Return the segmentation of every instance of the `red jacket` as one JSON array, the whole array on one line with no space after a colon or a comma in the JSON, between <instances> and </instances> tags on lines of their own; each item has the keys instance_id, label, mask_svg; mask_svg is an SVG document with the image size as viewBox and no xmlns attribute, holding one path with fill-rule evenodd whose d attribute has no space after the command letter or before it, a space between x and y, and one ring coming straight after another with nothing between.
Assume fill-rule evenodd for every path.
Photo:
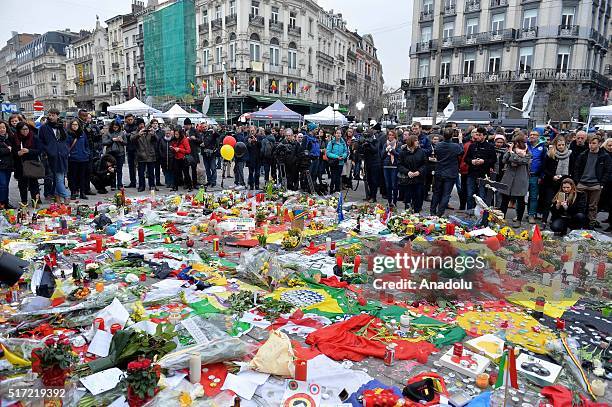
<instances>
[{"instance_id":1,"label":"red jacket","mask_svg":"<svg viewBox=\"0 0 612 407\"><path fill-rule=\"evenodd\" d=\"M468 141L463 144L464 154L460 157L459 171L461 175L467 175L469 169L468 165L465 161L465 158L470 145L471 145L471 141L472 140Z\"/></svg>"},{"instance_id":2,"label":"red jacket","mask_svg":"<svg viewBox=\"0 0 612 407\"><path fill-rule=\"evenodd\" d=\"M175 153L175 159L182 160L186 157L185 156L191 153L191 150L188 138L185 137L181 140L174 139L171 143L172 148L173 147L177 147L178 149Z\"/></svg>"}]
</instances>

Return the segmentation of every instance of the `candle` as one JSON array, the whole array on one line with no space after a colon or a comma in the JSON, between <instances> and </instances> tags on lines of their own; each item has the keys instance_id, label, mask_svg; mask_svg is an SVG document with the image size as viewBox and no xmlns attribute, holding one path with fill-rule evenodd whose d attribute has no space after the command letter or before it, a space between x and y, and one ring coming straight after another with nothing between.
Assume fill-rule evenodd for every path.
<instances>
[{"instance_id":1,"label":"candle","mask_svg":"<svg viewBox=\"0 0 612 407\"><path fill-rule=\"evenodd\" d=\"M94 321L94 327L98 330L104 330L105 328L105 322L103 318L95 318Z\"/></svg>"},{"instance_id":2,"label":"candle","mask_svg":"<svg viewBox=\"0 0 612 407\"><path fill-rule=\"evenodd\" d=\"M257 208L257 204L256 199L253 199L253 200L251 204L251 208L253 213L256 213Z\"/></svg>"},{"instance_id":3,"label":"candle","mask_svg":"<svg viewBox=\"0 0 612 407\"><path fill-rule=\"evenodd\" d=\"M326 241L326 251L329 252L332 250L331 245L331 238L329 237L327 237L325 243Z\"/></svg>"},{"instance_id":4,"label":"candle","mask_svg":"<svg viewBox=\"0 0 612 407\"><path fill-rule=\"evenodd\" d=\"M297 359L295 362L295 379L299 381L306 381L307 379L307 360L303 359Z\"/></svg>"},{"instance_id":5,"label":"candle","mask_svg":"<svg viewBox=\"0 0 612 407\"><path fill-rule=\"evenodd\" d=\"M214 252L218 252L219 250L219 240L218 238L214 238L213 241L213 250Z\"/></svg>"},{"instance_id":6,"label":"candle","mask_svg":"<svg viewBox=\"0 0 612 407\"><path fill-rule=\"evenodd\" d=\"M104 291L104 283L102 282L97 282L96 285L96 290L97 292L101 292Z\"/></svg>"},{"instance_id":7,"label":"candle","mask_svg":"<svg viewBox=\"0 0 612 407\"><path fill-rule=\"evenodd\" d=\"M556 321L556 325L557 329L562 330L566 329L565 328L565 320L561 319L562 318L557 318Z\"/></svg>"},{"instance_id":8,"label":"candle","mask_svg":"<svg viewBox=\"0 0 612 407\"><path fill-rule=\"evenodd\" d=\"M141 227L138 231L138 239L140 243L143 243L145 239L145 236L144 231Z\"/></svg>"},{"instance_id":9,"label":"candle","mask_svg":"<svg viewBox=\"0 0 612 407\"><path fill-rule=\"evenodd\" d=\"M114 255L115 261L120 261L122 258L122 254L121 250L115 250Z\"/></svg>"},{"instance_id":10,"label":"candle","mask_svg":"<svg viewBox=\"0 0 612 407\"><path fill-rule=\"evenodd\" d=\"M598 265L597 270L597 277L599 280L603 280L605 277L606 265L604 262L600 262Z\"/></svg>"},{"instance_id":11,"label":"candle","mask_svg":"<svg viewBox=\"0 0 612 407\"><path fill-rule=\"evenodd\" d=\"M336 244L335 242L331 242L331 251L334 251L336 248Z\"/></svg>"},{"instance_id":12,"label":"candle","mask_svg":"<svg viewBox=\"0 0 612 407\"><path fill-rule=\"evenodd\" d=\"M603 381L598 379L594 379L591 383L591 385L592 391L595 396L600 397L604 396L607 384Z\"/></svg>"},{"instance_id":13,"label":"candle","mask_svg":"<svg viewBox=\"0 0 612 407\"><path fill-rule=\"evenodd\" d=\"M401 330L405 332L409 330L411 323L411 318L409 314L404 314L400 316L400 322Z\"/></svg>"},{"instance_id":14,"label":"candle","mask_svg":"<svg viewBox=\"0 0 612 407\"><path fill-rule=\"evenodd\" d=\"M189 358L189 379L192 384L200 383L201 378L201 359L199 353L192 353Z\"/></svg>"},{"instance_id":15,"label":"candle","mask_svg":"<svg viewBox=\"0 0 612 407\"><path fill-rule=\"evenodd\" d=\"M343 260L342 256L337 256L336 259L336 263L339 268L342 269L343 264Z\"/></svg>"},{"instance_id":16,"label":"candle","mask_svg":"<svg viewBox=\"0 0 612 407\"><path fill-rule=\"evenodd\" d=\"M102 237L98 236L95 238L96 246L96 251L97 253L101 253L102 251L103 242L102 241Z\"/></svg>"},{"instance_id":17,"label":"candle","mask_svg":"<svg viewBox=\"0 0 612 407\"><path fill-rule=\"evenodd\" d=\"M356 255L354 261L354 273L358 273L361 262L361 257L358 255Z\"/></svg>"},{"instance_id":18,"label":"candle","mask_svg":"<svg viewBox=\"0 0 612 407\"><path fill-rule=\"evenodd\" d=\"M486 389L489 385L489 378L490 378L489 374L485 373L482 373L477 375L476 380L476 386L481 389Z\"/></svg>"},{"instance_id":19,"label":"candle","mask_svg":"<svg viewBox=\"0 0 612 407\"><path fill-rule=\"evenodd\" d=\"M118 331L122 329L122 326L120 324L116 323L114 324L112 324L110 328L110 333L113 335Z\"/></svg>"}]
</instances>

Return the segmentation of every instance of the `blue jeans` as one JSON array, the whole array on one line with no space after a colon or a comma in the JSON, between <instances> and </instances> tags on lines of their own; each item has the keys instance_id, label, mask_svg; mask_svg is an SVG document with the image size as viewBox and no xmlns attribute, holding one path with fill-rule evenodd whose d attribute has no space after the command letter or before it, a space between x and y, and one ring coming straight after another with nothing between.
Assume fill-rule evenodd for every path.
<instances>
[{"instance_id":1,"label":"blue jeans","mask_svg":"<svg viewBox=\"0 0 612 407\"><path fill-rule=\"evenodd\" d=\"M9 194L9 186L11 175L11 170L0 170L0 204L8 204Z\"/></svg>"},{"instance_id":2,"label":"blue jeans","mask_svg":"<svg viewBox=\"0 0 612 407\"><path fill-rule=\"evenodd\" d=\"M402 188L404 191L404 202L407 208L409 203L415 213L419 213L422 209L423 202L424 198L424 183L415 183L413 184L403 185Z\"/></svg>"},{"instance_id":3,"label":"blue jeans","mask_svg":"<svg viewBox=\"0 0 612 407\"><path fill-rule=\"evenodd\" d=\"M309 171L313 182L316 182L319 170L319 160L316 158L312 157L311 160L312 160L309 167Z\"/></svg>"},{"instance_id":4,"label":"blue jeans","mask_svg":"<svg viewBox=\"0 0 612 407\"><path fill-rule=\"evenodd\" d=\"M467 210L473 209L476 205L475 200L473 196L475 194L484 200L486 196L486 189L484 184L478 184L478 177L474 176L469 176L468 174L467 181Z\"/></svg>"},{"instance_id":5,"label":"blue jeans","mask_svg":"<svg viewBox=\"0 0 612 407\"><path fill-rule=\"evenodd\" d=\"M258 162L256 165L248 167L248 184L250 189L254 189L255 188L259 189L260 170L260 166Z\"/></svg>"},{"instance_id":6,"label":"blue jeans","mask_svg":"<svg viewBox=\"0 0 612 407\"><path fill-rule=\"evenodd\" d=\"M538 204L539 186L539 177L535 175L530 175L529 180L529 187L528 210L528 216L532 216L535 217L537 213Z\"/></svg>"},{"instance_id":7,"label":"blue jeans","mask_svg":"<svg viewBox=\"0 0 612 407\"><path fill-rule=\"evenodd\" d=\"M155 181L154 169L155 163L153 162L138 162L138 169L139 189L145 189L146 184L145 181L145 169L149 184L149 188L153 188L156 186Z\"/></svg>"},{"instance_id":8,"label":"blue jeans","mask_svg":"<svg viewBox=\"0 0 612 407\"><path fill-rule=\"evenodd\" d=\"M65 180L66 174L64 173L56 173L58 172L54 173L54 183L55 187L54 194L57 196L64 198L69 198L70 194L66 188L65 184Z\"/></svg>"},{"instance_id":9,"label":"blue jeans","mask_svg":"<svg viewBox=\"0 0 612 407\"><path fill-rule=\"evenodd\" d=\"M213 156L208 157L203 155L203 161L205 169L206 175L206 180L209 186L216 186L216 169L217 171L216 162L216 158Z\"/></svg>"},{"instance_id":10,"label":"blue jeans","mask_svg":"<svg viewBox=\"0 0 612 407\"><path fill-rule=\"evenodd\" d=\"M174 186L174 175L172 169L162 167L162 171L164 176L164 183L165 185L170 187Z\"/></svg>"},{"instance_id":11,"label":"blue jeans","mask_svg":"<svg viewBox=\"0 0 612 407\"><path fill-rule=\"evenodd\" d=\"M388 203L395 205L397 204L398 194L398 179L397 175L398 171L397 168L383 168Z\"/></svg>"},{"instance_id":12,"label":"blue jeans","mask_svg":"<svg viewBox=\"0 0 612 407\"><path fill-rule=\"evenodd\" d=\"M111 187L122 188L123 186L123 168L125 161L125 155L116 155L118 156L114 156L116 160L117 165L116 168L116 179L111 183Z\"/></svg>"},{"instance_id":13,"label":"blue jeans","mask_svg":"<svg viewBox=\"0 0 612 407\"><path fill-rule=\"evenodd\" d=\"M453 187L456 183L456 179L451 178L435 177L433 185L433 191L430 209L430 215L443 216L449 202Z\"/></svg>"}]
</instances>

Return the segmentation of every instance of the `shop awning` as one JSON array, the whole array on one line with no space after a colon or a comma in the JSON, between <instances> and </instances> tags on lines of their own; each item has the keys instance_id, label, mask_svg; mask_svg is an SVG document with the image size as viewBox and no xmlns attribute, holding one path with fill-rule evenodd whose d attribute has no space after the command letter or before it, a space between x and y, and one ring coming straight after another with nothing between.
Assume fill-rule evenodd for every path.
<instances>
[{"instance_id":1,"label":"shop awning","mask_svg":"<svg viewBox=\"0 0 612 407\"><path fill-rule=\"evenodd\" d=\"M312 103L308 101L300 99L294 98L278 97L274 96L270 96L250 95L254 99L259 102L269 103L273 103L278 100L282 101L286 105L310 106Z\"/></svg>"}]
</instances>

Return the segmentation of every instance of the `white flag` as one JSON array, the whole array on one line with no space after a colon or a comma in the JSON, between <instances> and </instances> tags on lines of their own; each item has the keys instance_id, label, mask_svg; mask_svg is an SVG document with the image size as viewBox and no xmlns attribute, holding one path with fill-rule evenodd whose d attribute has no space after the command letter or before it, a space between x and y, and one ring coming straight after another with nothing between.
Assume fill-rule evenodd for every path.
<instances>
[{"instance_id":1,"label":"white flag","mask_svg":"<svg viewBox=\"0 0 612 407\"><path fill-rule=\"evenodd\" d=\"M202 106L202 113L205 117L207 115L210 105L210 96L208 95L206 95L203 101Z\"/></svg>"},{"instance_id":2,"label":"white flag","mask_svg":"<svg viewBox=\"0 0 612 407\"><path fill-rule=\"evenodd\" d=\"M455 109L454 103L451 100L448 105L445 107L443 111L444 115L447 119L454 113Z\"/></svg>"},{"instance_id":3,"label":"white flag","mask_svg":"<svg viewBox=\"0 0 612 407\"><path fill-rule=\"evenodd\" d=\"M531 112L536 91L536 86L535 79L533 79L531 84L529 88L523 97L522 102L523 102L522 111L522 117L528 119L530 116L530 112Z\"/></svg>"}]
</instances>

